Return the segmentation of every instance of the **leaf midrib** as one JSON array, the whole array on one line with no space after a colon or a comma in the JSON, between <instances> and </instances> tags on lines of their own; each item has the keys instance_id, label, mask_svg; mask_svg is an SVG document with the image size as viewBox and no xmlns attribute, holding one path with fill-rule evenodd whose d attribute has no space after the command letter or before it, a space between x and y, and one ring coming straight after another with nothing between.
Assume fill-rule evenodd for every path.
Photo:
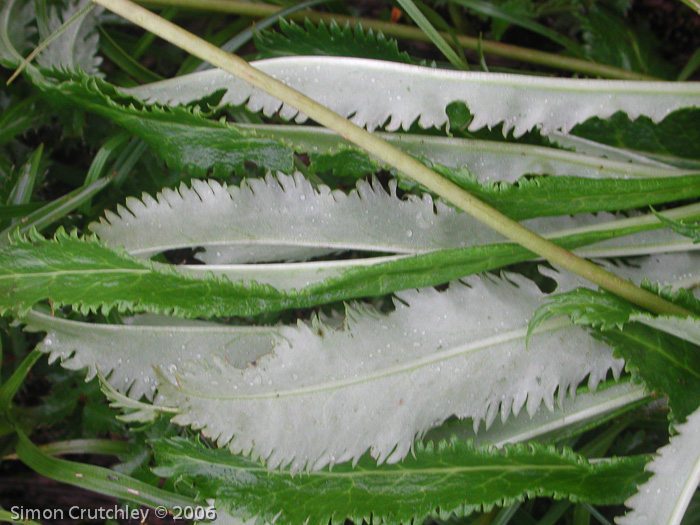
<instances>
[{"instance_id":1,"label":"leaf midrib","mask_svg":"<svg viewBox=\"0 0 700 525\"><path fill-rule=\"evenodd\" d=\"M331 470L307 472L299 477L332 477L343 478L367 476L399 476L399 477L424 474L445 475L453 475L468 472L508 471L531 470L539 470L548 471L557 470L561 471L568 470L578 471L581 465L573 465L569 464L559 465L526 464L510 465L461 466L412 468L407 468L401 464L387 465L386 470L376 469L364 469L357 465L351 471L343 472L335 472ZM238 466L220 462L206 461L187 455L187 460L191 463L196 463L204 465L208 468L213 464L229 469L243 470L247 472L256 472L268 475L280 475L286 478L290 477L287 472L278 473L263 466ZM608 463L607 458L600 458L604 460L595 463ZM492 460L494 458L484 458Z\"/></svg>"},{"instance_id":2,"label":"leaf midrib","mask_svg":"<svg viewBox=\"0 0 700 525\"><path fill-rule=\"evenodd\" d=\"M528 328L518 328L468 344L412 360L408 363L383 369L374 373L368 373L362 376L341 379L306 387L280 391L274 391L255 394L233 396L211 395L188 389L183 386L189 382L181 376L177 376L181 386L175 387L183 395L189 394L198 398L222 401L248 401L273 399L319 393L325 391L341 389L409 372L456 357L467 352L479 350L493 345L526 338ZM555 331L571 324L567 317L561 317L541 324L533 333L540 333L546 331Z\"/></svg>"},{"instance_id":3,"label":"leaf midrib","mask_svg":"<svg viewBox=\"0 0 700 525\"><path fill-rule=\"evenodd\" d=\"M92 269L88 270L83 269L79 270L63 270L47 272L33 272L4 274L0 275L0 280L7 279L29 278L48 277L64 275L83 275L87 273L92 274L108 274L112 273L117 274L131 273L144 274L152 273L152 270L148 269Z\"/></svg>"}]
</instances>

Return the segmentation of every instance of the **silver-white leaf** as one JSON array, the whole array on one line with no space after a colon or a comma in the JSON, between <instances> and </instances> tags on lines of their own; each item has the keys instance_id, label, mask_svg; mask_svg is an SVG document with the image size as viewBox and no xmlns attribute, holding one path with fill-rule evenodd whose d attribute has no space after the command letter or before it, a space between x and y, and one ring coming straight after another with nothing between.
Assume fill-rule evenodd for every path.
<instances>
[{"instance_id":1,"label":"silver-white leaf","mask_svg":"<svg viewBox=\"0 0 700 525\"><path fill-rule=\"evenodd\" d=\"M657 122L676 109L698 106L700 98L700 82L671 83L610 80L586 80L518 75L501 73L461 72L364 59L340 57L285 57L252 62L253 66L299 91L357 124L372 130L386 123L387 130L408 129L416 120L425 129L447 123L446 106L455 101L465 102L474 116L469 126L470 131L504 122L504 132L511 130L518 136L537 126L546 134L556 131L568 132L574 125L593 117L606 118L621 110L633 119L643 114ZM222 99L223 104L240 105L246 102L249 109L271 115L278 112L284 118L302 122L307 119L295 109L221 70L214 69L126 90L130 94L147 101L174 104L188 103L218 91L227 90Z\"/></svg>"},{"instance_id":2,"label":"silver-white leaf","mask_svg":"<svg viewBox=\"0 0 700 525\"><path fill-rule=\"evenodd\" d=\"M85 369L89 380L99 369L115 389L137 400L144 395L151 399L158 380L153 367L157 366L164 377L174 381L174 373L189 361L208 361L217 356L240 368L275 349L277 342L285 338L280 326L233 326L145 314L125 319L122 325L80 322L60 318L38 310L33 310L22 319L29 332L45 331L47 335L37 348L49 354L50 361L60 360L63 366L74 370ZM647 257L637 266L607 267L623 277L638 282L647 277L653 281L668 284L666 277L679 276L686 280L700 280L700 254L682 253ZM558 291L566 291L579 286L588 286L587 282L574 276L565 277L552 271L541 270L559 283ZM338 328L343 326L337 319L326 319L324 324Z\"/></svg>"},{"instance_id":3,"label":"silver-white leaf","mask_svg":"<svg viewBox=\"0 0 700 525\"><path fill-rule=\"evenodd\" d=\"M124 325L114 324L86 323L59 318L33 309L22 320L29 332L45 331L47 335L36 349L49 354L49 362L59 360L64 367L75 370L86 369L88 380L95 376L98 369L107 379L111 386L135 399L145 396L152 399L157 382L153 367L158 367L165 378L173 379L175 371L188 361L211 360L215 355L228 361L233 366L242 368L262 355L273 350L275 337L279 337L276 329L268 327L231 326L205 322L144 315L126 319Z\"/></svg>"},{"instance_id":4,"label":"silver-white leaf","mask_svg":"<svg viewBox=\"0 0 700 525\"><path fill-rule=\"evenodd\" d=\"M639 487L639 492L627 500L625 505L633 510L615 521L620 525L676 525L680 524L686 509L700 481L700 408L689 416L686 422L676 428L679 434L672 437L669 444L659 450L656 458L646 466L646 470L653 473L650 480Z\"/></svg>"},{"instance_id":5,"label":"silver-white leaf","mask_svg":"<svg viewBox=\"0 0 700 525\"><path fill-rule=\"evenodd\" d=\"M294 177L281 174L263 179L250 179L240 186L224 186L215 181L192 180L192 189L182 185L176 190L165 189L154 198L146 194L140 199L128 198L125 207L119 206L116 213L107 212L105 218L89 227L109 246L122 246L133 255L147 257L160 252L185 246L202 246L206 250L197 257L209 264L307 259L339 250L357 250L403 254L422 253L437 249L454 248L500 241L504 238L476 220L426 195L422 198L408 196L404 201L395 195L395 182L389 194L376 184L358 181L357 189L348 194L322 186L316 189L298 172Z\"/></svg>"},{"instance_id":6,"label":"silver-white leaf","mask_svg":"<svg viewBox=\"0 0 700 525\"><path fill-rule=\"evenodd\" d=\"M169 249L200 247L204 250L196 255L206 265L177 265L175 269L194 277L203 277L211 273L239 281L269 284L281 290L297 289L341 275L349 270L384 263L420 253L498 242L505 239L473 218L425 195L421 198L409 194L401 200L395 193L396 184L392 182L388 193L378 185L360 181L350 195L322 186L315 188L299 173L293 176L280 174L262 179L250 179L239 187L228 187L215 181L193 180L191 189L183 184L176 190L166 189L154 197L144 194L143 199L130 198L114 212L108 211L103 219L88 226L110 247L122 246L132 255L147 257ZM657 230L615 239L577 250L580 254L593 257L636 255L700 247L666 230ZM550 238L581 233L591 230L614 230L637 224L660 224L654 214L610 221L613 215L602 212L596 216L586 215L532 219L524 222L526 226ZM299 259L319 258L328 252L362 250L386 255L340 260L318 260L307 262L277 262ZM670 218L678 220L697 215L700 204L663 212Z\"/></svg>"},{"instance_id":7,"label":"silver-white leaf","mask_svg":"<svg viewBox=\"0 0 700 525\"><path fill-rule=\"evenodd\" d=\"M369 310L349 308L345 328L337 331L321 323L279 328L282 336L271 353L260 358L255 365L240 371L219 358L210 363L191 363L177 371L178 383L165 382L160 385L161 404L180 410L172 421L198 429L232 450L266 459L271 468L288 464L295 470L357 459L368 449L378 461L398 461L409 451L414 439L452 415L490 423L500 414L503 419L525 407L532 414L542 402L553 408L555 392L563 395L587 377L592 388L612 369L616 375L624 363L612 358L610 349L564 319L554 320L532 338L529 350L524 345L527 324L543 295L531 281L510 274L511 282L474 277L468 279L469 288L456 282L445 293L429 289L397 293L396 310L385 317Z\"/></svg>"},{"instance_id":8,"label":"silver-white leaf","mask_svg":"<svg viewBox=\"0 0 700 525\"><path fill-rule=\"evenodd\" d=\"M73 71L80 70L92 76L103 76L99 69L102 59L98 54L99 38L97 27L103 8L97 6L67 28L39 54L36 60L40 66L51 69L64 69ZM60 13L54 6L50 7L47 26L39 25L40 35L43 41L62 26L61 25L90 3L90 0L71 0Z\"/></svg>"},{"instance_id":9,"label":"silver-white leaf","mask_svg":"<svg viewBox=\"0 0 700 525\"><path fill-rule=\"evenodd\" d=\"M425 158L434 163L453 168L466 168L481 181L488 180L514 182L527 174L574 176L590 178L634 178L667 177L697 174L698 170L680 169L636 155L628 151L601 145L596 149L592 147L590 141L585 141L588 147L582 152L573 152L561 149L508 142L488 141L416 134L376 132L377 136L404 151L419 158ZM263 136L290 143L301 151L333 152L350 143L331 131L321 127L248 124L236 124L242 129Z\"/></svg>"},{"instance_id":10,"label":"silver-white leaf","mask_svg":"<svg viewBox=\"0 0 700 525\"><path fill-rule=\"evenodd\" d=\"M500 447L506 444L536 439L540 442L547 442L546 436L552 435L560 438L572 428L576 429L592 421L596 421L622 408L646 398L644 386L625 381L620 381L597 389L595 392L588 391L564 398L553 410L539 410L533 415L523 412L505 421L497 420L489 427L475 430L470 421L449 421L437 428L428 432L424 439L437 442L455 435L461 440L471 440L476 444L490 444Z\"/></svg>"}]
</instances>

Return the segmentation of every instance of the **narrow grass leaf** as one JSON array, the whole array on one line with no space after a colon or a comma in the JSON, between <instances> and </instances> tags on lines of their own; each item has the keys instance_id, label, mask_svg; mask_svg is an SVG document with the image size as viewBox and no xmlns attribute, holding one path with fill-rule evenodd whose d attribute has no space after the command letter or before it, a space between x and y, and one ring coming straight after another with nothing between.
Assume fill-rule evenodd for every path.
<instances>
[{"instance_id":1,"label":"narrow grass leaf","mask_svg":"<svg viewBox=\"0 0 700 525\"><path fill-rule=\"evenodd\" d=\"M171 509L176 506L198 506L195 501L175 493L160 489L114 470L89 464L81 463L54 458L40 451L22 432L18 430L18 441L16 452L21 461L34 471L53 480L111 496L140 505L155 507L161 505Z\"/></svg>"}]
</instances>

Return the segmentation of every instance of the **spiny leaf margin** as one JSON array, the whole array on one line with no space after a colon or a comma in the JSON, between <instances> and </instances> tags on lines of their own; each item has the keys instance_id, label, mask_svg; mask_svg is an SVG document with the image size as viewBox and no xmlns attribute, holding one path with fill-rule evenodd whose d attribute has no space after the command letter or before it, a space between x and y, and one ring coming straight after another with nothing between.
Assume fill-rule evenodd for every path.
<instances>
[{"instance_id":1,"label":"spiny leaf margin","mask_svg":"<svg viewBox=\"0 0 700 525\"><path fill-rule=\"evenodd\" d=\"M243 519L256 516L270 523L324 525L350 519L355 522L398 523L418 523L431 516L446 519L452 515L465 516L476 510L489 510L497 505L507 505L528 497L545 496L602 504L617 504L634 490L635 484L644 479L643 467L646 457L619 458L593 463L568 449L561 451L535 444L506 445L502 451L453 440L435 445L417 444L413 455L399 464L376 467L373 459L366 456L355 466L339 465L330 470L291 476L286 472L270 471L259 463L219 450L208 449L198 442L181 438L155 441L156 473L192 486L202 498L215 498L217 507ZM390 479L382 482L382 476Z\"/></svg>"}]
</instances>

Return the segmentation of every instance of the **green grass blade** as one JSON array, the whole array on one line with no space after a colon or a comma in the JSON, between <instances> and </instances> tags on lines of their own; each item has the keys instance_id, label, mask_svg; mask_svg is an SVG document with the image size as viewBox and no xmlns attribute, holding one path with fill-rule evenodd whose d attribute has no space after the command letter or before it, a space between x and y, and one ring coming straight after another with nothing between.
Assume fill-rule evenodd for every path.
<instances>
[{"instance_id":1,"label":"green grass blade","mask_svg":"<svg viewBox=\"0 0 700 525\"><path fill-rule=\"evenodd\" d=\"M80 187L32 212L17 223L0 232L0 246L7 244L14 235L26 233L33 229L40 230L46 227L89 200L107 186L113 180L110 178L102 178L88 185Z\"/></svg>"},{"instance_id":2,"label":"green grass blade","mask_svg":"<svg viewBox=\"0 0 700 525\"><path fill-rule=\"evenodd\" d=\"M0 388L0 411L6 414L10 406L12 400L14 396L23 383L27 375L33 366L40 358L42 354L39 350L32 350L15 370L12 375Z\"/></svg>"},{"instance_id":3,"label":"green grass blade","mask_svg":"<svg viewBox=\"0 0 700 525\"><path fill-rule=\"evenodd\" d=\"M399 4L413 21L420 27L454 67L461 70L469 70L468 64L459 56L456 53L439 32L433 26L423 13L412 0L398 0Z\"/></svg>"},{"instance_id":4,"label":"green grass blade","mask_svg":"<svg viewBox=\"0 0 700 525\"><path fill-rule=\"evenodd\" d=\"M117 456L128 453L131 448L131 443L109 439L96 439L77 439L54 442L38 446L39 451L50 456L56 456L72 454L82 454L113 455ZM2 459L19 459L16 454L10 454Z\"/></svg>"},{"instance_id":5,"label":"green grass blade","mask_svg":"<svg viewBox=\"0 0 700 525\"><path fill-rule=\"evenodd\" d=\"M21 205L29 203L33 194L44 147L41 143L38 148L32 153L27 162L21 169L21 173L15 185L12 189L9 196L8 204L15 205Z\"/></svg>"},{"instance_id":6,"label":"green grass blade","mask_svg":"<svg viewBox=\"0 0 700 525\"><path fill-rule=\"evenodd\" d=\"M677 81L686 81L700 66L700 48L698 48L693 54L686 64L683 69L678 76Z\"/></svg>"},{"instance_id":7,"label":"green grass blade","mask_svg":"<svg viewBox=\"0 0 700 525\"><path fill-rule=\"evenodd\" d=\"M143 66L128 53L121 48L114 40L105 29L100 26L98 29L101 37L100 46L100 50L123 71L141 83L145 83L159 81L165 78L155 73Z\"/></svg>"},{"instance_id":8,"label":"green grass blade","mask_svg":"<svg viewBox=\"0 0 700 525\"><path fill-rule=\"evenodd\" d=\"M586 56L580 45L557 32L530 19L519 16L515 16L497 4L485 2L481 0L449 0L450 2L469 9L486 16L497 18L532 31L545 37L560 45L574 56L579 57Z\"/></svg>"},{"instance_id":9,"label":"green grass blade","mask_svg":"<svg viewBox=\"0 0 700 525\"><path fill-rule=\"evenodd\" d=\"M185 507L192 507L201 506L194 501L175 493L166 491L132 478L117 471L93 465L54 458L40 451L22 432L18 431L19 441L17 445L16 452L19 459L34 471L53 480L111 496L133 503L150 507L165 506L168 510L176 506Z\"/></svg>"},{"instance_id":10,"label":"green grass blade","mask_svg":"<svg viewBox=\"0 0 700 525\"><path fill-rule=\"evenodd\" d=\"M43 525L33 520L19 519L21 517L16 513L4 510L0 510L0 521L21 525Z\"/></svg>"}]
</instances>

